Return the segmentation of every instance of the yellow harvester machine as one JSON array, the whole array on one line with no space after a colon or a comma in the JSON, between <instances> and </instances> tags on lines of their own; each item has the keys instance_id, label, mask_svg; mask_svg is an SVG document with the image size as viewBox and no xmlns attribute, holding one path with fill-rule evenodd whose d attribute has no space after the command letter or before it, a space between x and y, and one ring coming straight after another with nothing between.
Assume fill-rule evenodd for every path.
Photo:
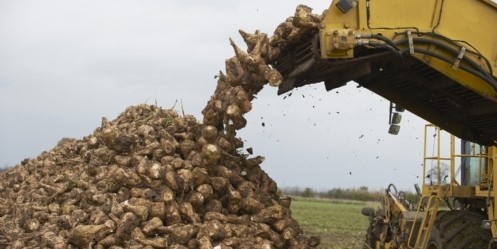
<instances>
[{"instance_id":1,"label":"yellow harvester machine","mask_svg":"<svg viewBox=\"0 0 497 249\"><path fill-rule=\"evenodd\" d=\"M426 153L423 176L428 176L419 190L422 197L417 205L408 204L403 193L398 192L392 184L386 190L382 210L364 209L364 214L370 216L371 223L364 248L428 248L433 249L480 248L497 248L497 204L497 173L494 166L497 155L497 72L497 4L489 0L334 0L325 14L318 30L312 32L283 52L284 56L272 65L282 73L284 79L279 89L280 94L297 87L323 81L327 90L340 87L352 80L392 102L392 120L391 133L398 133L398 111L404 108L436 125L426 127L428 135L436 134L434 153ZM459 138L440 139L442 130L447 131ZM442 145L445 141L451 144L446 148ZM439 207L442 202L446 203L443 209Z\"/></svg>"}]
</instances>

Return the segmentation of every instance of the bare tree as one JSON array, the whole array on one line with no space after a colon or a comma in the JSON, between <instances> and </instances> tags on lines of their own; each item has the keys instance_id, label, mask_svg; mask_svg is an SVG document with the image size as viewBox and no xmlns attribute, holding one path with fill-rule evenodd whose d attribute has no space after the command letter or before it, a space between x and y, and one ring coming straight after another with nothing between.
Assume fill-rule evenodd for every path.
<instances>
[{"instance_id":1,"label":"bare tree","mask_svg":"<svg viewBox=\"0 0 497 249\"><path fill-rule=\"evenodd\" d=\"M445 163L441 162L440 165L440 174L438 174L438 168L436 164L433 164L429 170L428 169L426 177L427 179L429 184L432 185L443 184L447 184L449 179L449 165ZM440 178L440 183L439 181Z\"/></svg>"}]
</instances>

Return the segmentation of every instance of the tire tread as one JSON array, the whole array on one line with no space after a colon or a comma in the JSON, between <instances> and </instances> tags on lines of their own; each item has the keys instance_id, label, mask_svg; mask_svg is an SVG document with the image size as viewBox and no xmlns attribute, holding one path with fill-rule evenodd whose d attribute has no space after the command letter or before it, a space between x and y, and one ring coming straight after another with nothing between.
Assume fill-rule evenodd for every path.
<instances>
[{"instance_id":1,"label":"tire tread","mask_svg":"<svg viewBox=\"0 0 497 249\"><path fill-rule=\"evenodd\" d=\"M430 243L436 244L438 248L436 249L478 249L487 248L488 244L492 237L490 231L481 228L481 223L484 218L480 215L475 213L464 211L440 211L437 216L433 230L430 236Z\"/></svg>"}]
</instances>

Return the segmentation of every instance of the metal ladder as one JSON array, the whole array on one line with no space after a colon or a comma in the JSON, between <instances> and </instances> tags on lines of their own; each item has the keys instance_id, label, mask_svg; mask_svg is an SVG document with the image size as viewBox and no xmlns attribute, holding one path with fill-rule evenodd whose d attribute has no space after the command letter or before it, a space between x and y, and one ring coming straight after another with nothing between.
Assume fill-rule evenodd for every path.
<instances>
[{"instance_id":1,"label":"metal ladder","mask_svg":"<svg viewBox=\"0 0 497 249\"><path fill-rule=\"evenodd\" d=\"M415 220L417 220L420 214L424 216L419 227L419 230L416 238L416 242L413 249L422 249L426 248L429 238L431 230L435 222L439 206L440 201L443 195L443 187L439 185L439 187L431 191L429 196L423 196L419 203L417 212ZM412 229L410 233L409 240L408 244L412 244L410 242L413 238L415 229ZM428 198L427 203L425 208L424 206L424 201Z\"/></svg>"}]
</instances>

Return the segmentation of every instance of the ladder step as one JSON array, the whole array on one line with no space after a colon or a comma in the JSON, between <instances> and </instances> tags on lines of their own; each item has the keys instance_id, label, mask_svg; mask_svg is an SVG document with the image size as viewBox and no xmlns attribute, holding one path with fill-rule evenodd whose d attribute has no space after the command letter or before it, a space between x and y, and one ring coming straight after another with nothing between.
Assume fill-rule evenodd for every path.
<instances>
[{"instance_id":1,"label":"ladder step","mask_svg":"<svg viewBox=\"0 0 497 249\"><path fill-rule=\"evenodd\" d=\"M430 191L430 196L423 197L427 202L423 205L426 205L424 211L419 210L423 201L420 202L420 206L418 206L418 213L423 211L424 215L419 228L419 232L416 237L416 241L414 249L422 249L426 245L429 238L430 233L430 229L433 224L435 220L439 205L440 200L444 193L440 187L439 189ZM409 240L414 239L412 236L413 234L411 233Z\"/></svg>"}]
</instances>

